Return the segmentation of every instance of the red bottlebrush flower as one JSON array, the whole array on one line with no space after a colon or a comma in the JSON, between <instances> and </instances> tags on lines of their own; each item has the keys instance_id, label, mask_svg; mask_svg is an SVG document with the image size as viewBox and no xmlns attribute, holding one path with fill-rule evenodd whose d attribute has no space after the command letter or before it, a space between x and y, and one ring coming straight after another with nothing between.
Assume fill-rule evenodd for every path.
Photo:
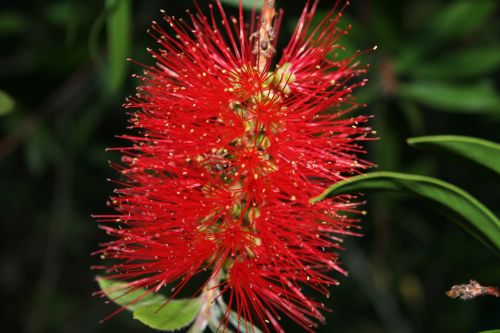
<instances>
[{"instance_id":1,"label":"red bottlebrush flower","mask_svg":"<svg viewBox=\"0 0 500 333\"><path fill-rule=\"evenodd\" d=\"M245 24L241 4L238 18L227 17L219 1L207 17L200 11L189 15L191 23L168 16L164 17L172 31L168 33L154 21L151 32L160 45L158 51L149 50L156 62L156 66L146 66L137 95L128 100L126 107L134 109L130 121L139 134L122 136L133 143L131 147L117 149L123 153L124 166L115 166L127 178L110 202L118 214L102 217L102 228L117 239L103 245L100 254L118 261L109 268L110 277L127 281L129 286L157 291L168 284L176 283L174 295L198 273L209 271L211 275L204 287L217 288L216 297L223 297L228 307L221 325L225 326L231 310L268 332L272 329L282 333L279 318L285 314L308 331L312 331L318 321L323 321L324 304L312 299L306 288L329 296L328 287L337 283L331 276L332 271L345 272L339 265L338 254L342 236L355 234L356 221L343 215L347 211L357 212L351 196L343 195L314 204L309 201L330 185L371 166L355 155L364 151L359 142L366 140L372 129L363 126L367 116L348 118L347 114L358 106L351 98L352 90L366 82L356 78L366 70L354 62L355 57L331 60L330 55L340 47L336 41L347 32L337 26L343 8L333 8L317 26L311 27L311 21L318 2L306 6L290 41L275 68L271 68L281 12L275 13L272 0L266 0L260 21L253 12L249 24Z\"/></svg>"}]
</instances>

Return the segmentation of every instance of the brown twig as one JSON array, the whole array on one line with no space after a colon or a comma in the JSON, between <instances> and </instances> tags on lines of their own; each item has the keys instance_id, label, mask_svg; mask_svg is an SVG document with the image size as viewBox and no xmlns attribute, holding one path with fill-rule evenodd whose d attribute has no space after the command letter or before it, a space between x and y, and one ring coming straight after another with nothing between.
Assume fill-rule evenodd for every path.
<instances>
[{"instance_id":1,"label":"brown twig","mask_svg":"<svg viewBox=\"0 0 500 333\"><path fill-rule=\"evenodd\" d=\"M473 279L471 279L468 284L456 285L452 286L450 290L446 292L446 295L451 298L459 298L463 300L467 300L476 298L482 296L489 296L500 297L500 288L491 286L483 286Z\"/></svg>"},{"instance_id":2,"label":"brown twig","mask_svg":"<svg viewBox=\"0 0 500 333\"><path fill-rule=\"evenodd\" d=\"M272 44L275 37L274 22L273 22L276 15L275 4L275 0L265 0L261 10L261 20L260 24L259 31L254 33L251 37L251 39L257 38L256 40L253 52L254 54L258 54L257 65L260 72L264 71L267 64L267 61L275 55L276 51Z\"/></svg>"}]
</instances>

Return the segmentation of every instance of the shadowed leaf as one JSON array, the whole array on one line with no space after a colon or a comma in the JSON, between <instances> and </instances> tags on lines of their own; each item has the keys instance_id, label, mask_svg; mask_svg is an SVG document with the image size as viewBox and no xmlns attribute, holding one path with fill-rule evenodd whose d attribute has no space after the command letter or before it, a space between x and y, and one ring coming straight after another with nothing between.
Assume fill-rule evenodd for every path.
<instances>
[{"instance_id":1,"label":"shadowed leaf","mask_svg":"<svg viewBox=\"0 0 500 333\"><path fill-rule=\"evenodd\" d=\"M500 113L500 98L498 94L492 86L486 84L464 85L458 85L435 82L414 82L400 85L398 94L402 97L434 108L456 113Z\"/></svg>"},{"instance_id":2,"label":"shadowed leaf","mask_svg":"<svg viewBox=\"0 0 500 333\"><path fill-rule=\"evenodd\" d=\"M429 25L437 36L444 38L452 38L467 35L473 33L486 24L490 16L492 16L498 4L498 0L483 0L479 1L475 0L462 0L452 2L451 4L445 7L434 16Z\"/></svg>"},{"instance_id":3,"label":"shadowed leaf","mask_svg":"<svg viewBox=\"0 0 500 333\"><path fill-rule=\"evenodd\" d=\"M432 62L412 67L410 74L415 77L429 79L450 79L474 76L478 76L490 73L500 67L500 47L490 47L486 48L467 50L460 52L456 52L434 60Z\"/></svg>"}]
</instances>

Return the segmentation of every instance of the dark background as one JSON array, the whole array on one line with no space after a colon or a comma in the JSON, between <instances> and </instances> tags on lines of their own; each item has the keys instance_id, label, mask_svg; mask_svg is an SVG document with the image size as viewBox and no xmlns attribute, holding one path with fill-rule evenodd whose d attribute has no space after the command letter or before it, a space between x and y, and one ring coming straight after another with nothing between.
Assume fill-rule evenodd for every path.
<instances>
[{"instance_id":1,"label":"dark background","mask_svg":"<svg viewBox=\"0 0 500 333\"><path fill-rule=\"evenodd\" d=\"M116 12L113 2L65 0L25 1L3 0L0 5L0 195L1 244L0 277L3 331L8 332L86 332L149 332L148 328L131 319L130 313L122 313L102 324L98 322L117 308L91 295L98 287L89 266L101 263L98 258L90 255L106 237L89 215L108 211L104 201L114 188L106 179L119 177L108 165L108 160L118 160L119 156L104 149L124 144L113 136L126 132L127 116L121 105L125 97L134 92L135 79L122 79L124 64L127 76L142 69L123 60L129 56L152 65L145 48L155 43L146 33L151 21L160 19L160 8L178 17L187 8L194 8L191 1L152 0L130 1L132 10L117 23L118 31L107 30ZM341 40L349 52L378 45L378 50L363 56L362 61L371 64L369 85L359 91L359 99L370 103L366 113L375 115L372 124L382 139L369 145L368 159L379 164L379 170L394 170L434 176L456 184L475 196L498 214L500 193L498 176L448 158L441 158L409 147L405 141L407 137L438 134L461 134L500 142L500 70L500 37L499 2L494 0L445 1L431 0L354 0L346 10L343 24L353 23L352 33ZM352 272L348 278L340 277L341 286L335 288L327 304L333 311L318 332L394 332L473 332L500 327L500 303L497 299L485 298L464 302L447 298L444 293L452 285L475 278L484 284L500 284L500 267L498 257L458 226L420 201L396 195L376 194L367 196L369 213L362 221L364 237L347 240L343 264ZM286 10L279 41L284 46L305 1L277 0L278 6ZM322 0L318 16L332 6L334 1ZM199 0L201 7L206 9L208 0ZM127 54L114 53L113 48L125 50ZM298 327L290 326L288 332L299 332Z\"/></svg>"}]
</instances>

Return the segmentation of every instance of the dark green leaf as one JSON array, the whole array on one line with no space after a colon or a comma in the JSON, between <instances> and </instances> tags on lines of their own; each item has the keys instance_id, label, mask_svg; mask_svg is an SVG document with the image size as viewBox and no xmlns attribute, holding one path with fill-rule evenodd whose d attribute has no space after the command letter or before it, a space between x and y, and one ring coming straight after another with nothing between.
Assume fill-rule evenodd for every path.
<instances>
[{"instance_id":1,"label":"dark green leaf","mask_svg":"<svg viewBox=\"0 0 500 333\"><path fill-rule=\"evenodd\" d=\"M111 300L123 307L125 307L129 310L133 311L141 307L151 305L158 307L166 303L167 299L162 295L156 293L152 293L150 290L144 289L132 289L125 284L125 283L100 277L97 277L97 281L101 289L106 295Z\"/></svg>"},{"instance_id":2,"label":"dark green leaf","mask_svg":"<svg viewBox=\"0 0 500 333\"><path fill-rule=\"evenodd\" d=\"M400 101L399 106L409 125L412 134L418 135L424 131L424 118L420 109L413 103L406 101Z\"/></svg>"},{"instance_id":3,"label":"dark green leaf","mask_svg":"<svg viewBox=\"0 0 500 333\"><path fill-rule=\"evenodd\" d=\"M106 8L110 11L107 22L107 33L108 43L109 61L108 86L111 92L115 92L120 89L125 79L128 65L126 58L129 56L131 40L131 7L130 0L106 0Z\"/></svg>"},{"instance_id":4,"label":"dark green leaf","mask_svg":"<svg viewBox=\"0 0 500 333\"><path fill-rule=\"evenodd\" d=\"M486 48L467 50L460 52L456 52L452 53L426 64L425 63L418 66L413 66L410 71L410 74L415 77L429 79L450 79L484 75L492 72L500 67L500 47L490 47Z\"/></svg>"},{"instance_id":5,"label":"dark green leaf","mask_svg":"<svg viewBox=\"0 0 500 333\"><path fill-rule=\"evenodd\" d=\"M477 333L500 333L500 329L493 329L495 330L491 330L479 332Z\"/></svg>"},{"instance_id":6,"label":"dark green leaf","mask_svg":"<svg viewBox=\"0 0 500 333\"><path fill-rule=\"evenodd\" d=\"M391 172L374 172L349 178L333 185L319 196L311 199L312 204L321 200L327 197L344 193L350 193L376 191L376 192L389 191L413 195L431 202L447 210L449 216L453 218L458 218L462 226L492 248L498 253L500 253L500 222L496 216L486 207L480 202L469 194L461 189L451 184L438 179L424 176Z\"/></svg>"},{"instance_id":7,"label":"dark green leaf","mask_svg":"<svg viewBox=\"0 0 500 333\"><path fill-rule=\"evenodd\" d=\"M436 36L447 38L459 37L473 33L486 24L488 20L494 13L495 8L498 4L498 0L462 0L460 1L455 1L437 13L431 21L429 25Z\"/></svg>"},{"instance_id":8,"label":"dark green leaf","mask_svg":"<svg viewBox=\"0 0 500 333\"><path fill-rule=\"evenodd\" d=\"M398 110L381 107L374 112L377 116L374 120L374 127L380 135L380 140L373 145L372 149L374 156L374 163L375 163L382 168L389 170L394 170L398 168L401 155L401 139L398 132L398 127L393 125L394 114Z\"/></svg>"},{"instance_id":9,"label":"dark green leaf","mask_svg":"<svg viewBox=\"0 0 500 333\"><path fill-rule=\"evenodd\" d=\"M133 314L134 319L141 321L144 324L154 329L168 331L177 330L187 326L193 322L198 313L201 306L201 301L198 299L183 299L181 300L172 300L164 305L149 305L141 307L135 310Z\"/></svg>"},{"instance_id":10,"label":"dark green leaf","mask_svg":"<svg viewBox=\"0 0 500 333\"><path fill-rule=\"evenodd\" d=\"M439 135L437 136L430 136L411 138L407 140L409 144L418 148L422 148L432 150L439 152L449 152L470 160L492 170L500 175L500 144L478 138L452 135Z\"/></svg>"},{"instance_id":11,"label":"dark green leaf","mask_svg":"<svg viewBox=\"0 0 500 333\"><path fill-rule=\"evenodd\" d=\"M13 98L3 90L0 90L0 116L6 115L7 114L11 112L14 108L15 104Z\"/></svg>"},{"instance_id":12,"label":"dark green leaf","mask_svg":"<svg viewBox=\"0 0 500 333\"><path fill-rule=\"evenodd\" d=\"M27 28L29 22L26 18L19 13L6 11L2 11L0 14L0 35L5 35L9 34L20 33Z\"/></svg>"},{"instance_id":13,"label":"dark green leaf","mask_svg":"<svg viewBox=\"0 0 500 333\"><path fill-rule=\"evenodd\" d=\"M262 7L263 1L264 0L242 0L242 6L244 9L251 10L255 7L256 9L260 9ZM239 5L240 0L222 0L220 1L224 4L233 6L238 7Z\"/></svg>"},{"instance_id":14,"label":"dark green leaf","mask_svg":"<svg viewBox=\"0 0 500 333\"><path fill-rule=\"evenodd\" d=\"M52 132L45 126L41 125L27 137L25 148L27 166L32 175L39 176L55 161L60 151L60 145L54 137Z\"/></svg>"},{"instance_id":15,"label":"dark green leaf","mask_svg":"<svg viewBox=\"0 0 500 333\"><path fill-rule=\"evenodd\" d=\"M498 94L491 85L486 84L464 85L457 85L434 82L416 82L414 83L400 84L399 91L400 96L423 104L427 106L451 112L462 113L496 113L500 112L500 98Z\"/></svg>"}]
</instances>

